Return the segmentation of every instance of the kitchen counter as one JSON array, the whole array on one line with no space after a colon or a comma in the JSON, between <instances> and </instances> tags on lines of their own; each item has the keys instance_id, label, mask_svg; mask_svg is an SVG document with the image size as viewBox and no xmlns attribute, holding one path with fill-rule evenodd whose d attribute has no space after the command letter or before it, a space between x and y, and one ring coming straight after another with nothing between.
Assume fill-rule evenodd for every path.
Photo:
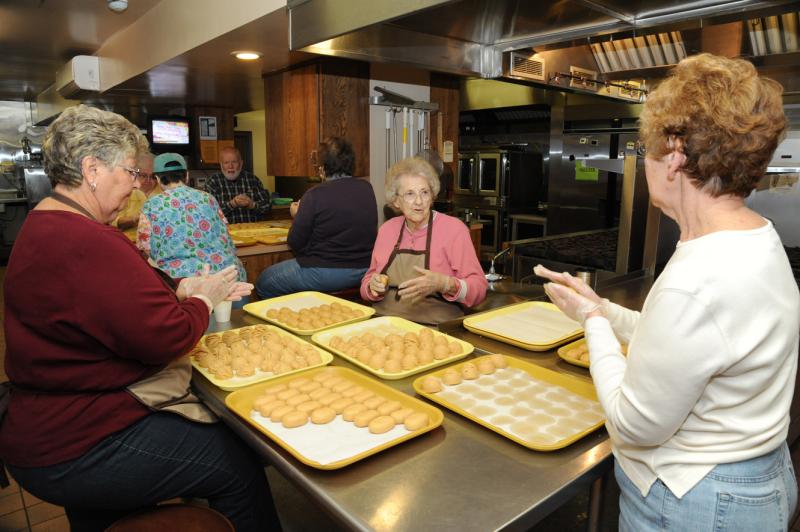
<instances>
[{"instance_id":1,"label":"kitchen counter","mask_svg":"<svg viewBox=\"0 0 800 532\"><path fill-rule=\"evenodd\" d=\"M248 444L314 501L348 528L360 530L427 530L468 528L476 530L527 530L583 489L592 486L590 529L596 529L603 479L612 465L610 442L603 428L562 449L550 452L531 451L446 409L444 422L440 428L339 470L325 471L305 466L227 409L223 402L228 392L220 390L196 372L193 382L197 394ZM443 324L439 329L476 345L474 356L498 352L533 362L541 366L589 380L588 370L567 364L557 356L555 350L533 353L471 333L463 328L460 319ZM541 286L500 282L493 284L482 310L543 296ZM638 278L598 291L603 295L638 308L651 283L649 279ZM212 321L210 332L264 322L235 310L230 323L219 325ZM401 380L380 382L413 396L412 383L418 375ZM333 365L362 370L335 356Z\"/></svg>"}]
</instances>

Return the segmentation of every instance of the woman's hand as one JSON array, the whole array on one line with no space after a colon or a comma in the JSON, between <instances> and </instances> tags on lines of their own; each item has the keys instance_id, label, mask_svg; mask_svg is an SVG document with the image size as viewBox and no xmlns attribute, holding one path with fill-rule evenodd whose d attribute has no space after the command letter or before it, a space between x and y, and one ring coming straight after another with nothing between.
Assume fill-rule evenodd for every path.
<instances>
[{"instance_id":1,"label":"woman's hand","mask_svg":"<svg viewBox=\"0 0 800 532\"><path fill-rule=\"evenodd\" d=\"M370 292L373 297L379 297L385 294L388 287L388 276L380 274L374 273L371 278L369 284L369 288Z\"/></svg>"},{"instance_id":2,"label":"woman's hand","mask_svg":"<svg viewBox=\"0 0 800 532\"><path fill-rule=\"evenodd\" d=\"M586 319L597 316L605 316L601 304L591 300L578 293L573 289L564 285L555 283L545 283L544 288L547 295L556 306L569 317L584 326Z\"/></svg>"},{"instance_id":3,"label":"woman's hand","mask_svg":"<svg viewBox=\"0 0 800 532\"><path fill-rule=\"evenodd\" d=\"M290 215L293 219L295 217L298 211L300 205L300 201L296 201L291 203L289 209Z\"/></svg>"},{"instance_id":4,"label":"woman's hand","mask_svg":"<svg viewBox=\"0 0 800 532\"><path fill-rule=\"evenodd\" d=\"M446 293L451 287L451 277L445 275L440 273L415 266L414 269L421 274L420 276L406 281L402 283L398 286L398 294L401 300L411 300L412 302L437 292Z\"/></svg>"},{"instance_id":5,"label":"woman's hand","mask_svg":"<svg viewBox=\"0 0 800 532\"><path fill-rule=\"evenodd\" d=\"M567 272L559 273L550 270L541 265L534 266L533 272L538 276L548 279L553 282L570 288L582 296L600 305L605 311L606 305L610 302L606 299L600 298L592 288L581 279L573 276Z\"/></svg>"},{"instance_id":6,"label":"woman's hand","mask_svg":"<svg viewBox=\"0 0 800 532\"><path fill-rule=\"evenodd\" d=\"M245 297L249 296L253 292L254 285L249 283L243 282L234 282L232 286L231 290L226 299L226 300L231 301L238 301Z\"/></svg>"},{"instance_id":7,"label":"woman's hand","mask_svg":"<svg viewBox=\"0 0 800 532\"><path fill-rule=\"evenodd\" d=\"M210 276L210 265L204 265L203 271L196 276L183 279L180 283L176 292L179 302L189 297L201 297L211 309L218 304L232 296L241 299L239 292L244 288L240 287L235 288L235 284L248 285L248 283L237 283L238 272L235 266L230 266Z\"/></svg>"}]
</instances>

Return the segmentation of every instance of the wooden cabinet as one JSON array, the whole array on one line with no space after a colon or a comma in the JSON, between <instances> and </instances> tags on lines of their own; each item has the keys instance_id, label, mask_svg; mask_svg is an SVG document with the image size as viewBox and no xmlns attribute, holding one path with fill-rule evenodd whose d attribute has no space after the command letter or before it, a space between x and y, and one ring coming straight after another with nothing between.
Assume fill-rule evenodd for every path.
<instances>
[{"instance_id":1,"label":"wooden cabinet","mask_svg":"<svg viewBox=\"0 0 800 532\"><path fill-rule=\"evenodd\" d=\"M254 283L262 271L274 264L290 259L294 258L293 252L285 245L274 246L257 245L238 249L236 254L242 262L247 274L247 282Z\"/></svg>"},{"instance_id":2,"label":"wooden cabinet","mask_svg":"<svg viewBox=\"0 0 800 532\"><path fill-rule=\"evenodd\" d=\"M369 64L360 62L339 60L326 60L268 76L265 80L265 96L267 119L267 161L269 174L279 176L310 176L317 175L316 151L320 141L330 136L344 137L352 143L356 154L355 176L366 176L369 172Z\"/></svg>"}]
</instances>

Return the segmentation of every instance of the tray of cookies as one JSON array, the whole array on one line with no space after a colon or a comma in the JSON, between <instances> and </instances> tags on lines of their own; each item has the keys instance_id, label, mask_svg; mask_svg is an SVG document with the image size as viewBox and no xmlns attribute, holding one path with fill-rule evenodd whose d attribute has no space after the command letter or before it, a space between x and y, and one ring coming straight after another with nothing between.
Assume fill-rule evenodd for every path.
<instances>
[{"instance_id":1,"label":"tray of cookies","mask_svg":"<svg viewBox=\"0 0 800 532\"><path fill-rule=\"evenodd\" d=\"M362 305L320 292L312 291L304 291L246 304L243 308L249 314L284 328L296 334L303 336L309 336L321 330L336 326L357 322L368 318L376 312L373 308Z\"/></svg>"},{"instance_id":2,"label":"tray of cookies","mask_svg":"<svg viewBox=\"0 0 800 532\"><path fill-rule=\"evenodd\" d=\"M229 233L235 238L248 238L255 239L260 237L275 236L287 236L290 229L281 227L272 227L268 224L256 222L258 223L253 223L233 224L229 225Z\"/></svg>"},{"instance_id":3,"label":"tray of cookies","mask_svg":"<svg viewBox=\"0 0 800 532\"><path fill-rule=\"evenodd\" d=\"M380 378L391 380L400 379L462 359L475 350L472 344L402 318L384 316L365 321L328 330L314 334L311 339L317 344Z\"/></svg>"},{"instance_id":4,"label":"tray of cookies","mask_svg":"<svg viewBox=\"0 0 800 532\"><path fill-rule=\"evenodd\" d=\"M574 342L561 346L557 351L559 357L568 363L585 368L589 368L590 364L589 351L585 338L583 338ZM627 355L627 345L621 343L621 350L623 354Z\"/></svg>"},{"instance_id":5,"label":"tray of cookies","mask_svg":"<svg viewBox=\"0 0 800 532\"><path fill-rule=\"evenodd\" d=\"M532 351L546 351L577 338L584 334L580 324L568 317L552 303L534 301L511 305L490 311L471 315L462 320L464 327L472 332Z\"/></svg>"},{"instance_id":6,"label":"tray of cookies","mask_svg":"<svg viewBox=\"0 0 800 532\"><path fill-rule=\"evenodd\" d=\"M496 354L481 357L417 378L412 385L417 393L532 450L551 451L565 447L603 426L605 418L592 383L576 377L555 372L513 357Z\"/></svg>"},{"instance_id":7,"label":"tray of cookies","mask_svg":"<svg viewBox=\"0 0 800 532\"><path fill-rule=\"evenodd\" d=\"M327 365L332 361L333 357L330 353L279 328L264 324L204 335L190 353L191 364L215 385L224 390L230 391L286 374L294 373L310 368Z\"/></svg>"},{"instance_id":8,"label":"tray of cookies","mask_svg":"<svg viewBox=\"0 0 800 532\"><path fill-rule=\"evenodd\" d=\"M306 371L298 375L288 376L233 392L225 398L227 406L237 414L305 464L318 469L338 469L434 429L443 422L443 413L437 408L347 368L330 366Z\"/></svg>"}]
</instances>

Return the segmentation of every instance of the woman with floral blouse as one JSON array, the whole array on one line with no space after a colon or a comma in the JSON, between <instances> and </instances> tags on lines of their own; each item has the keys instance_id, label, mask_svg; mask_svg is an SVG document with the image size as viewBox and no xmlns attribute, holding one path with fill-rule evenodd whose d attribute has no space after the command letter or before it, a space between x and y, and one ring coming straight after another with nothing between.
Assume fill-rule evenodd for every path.
<instances>
[{"instance_id":1,"label":"woman with floral blouse","mask_svg":"<svg viewBox=\"0 0 800 532\"><path fill-rule=\"evenodd\" d=\"M185 186L188 175L185 159L177 153L163 153L154 159L154 170L160 181L165 193L150 198L143 207L137 232L137 245L157 266L174 278L188 277L200 274L206 264L210 265L212 273L234 264L239 272L239 281L246 281L246 274L227 229L227 222L216 200L207 193ZM234 306L242 306L244 302L235 302Z\"/></svg>"}]
</instances>

